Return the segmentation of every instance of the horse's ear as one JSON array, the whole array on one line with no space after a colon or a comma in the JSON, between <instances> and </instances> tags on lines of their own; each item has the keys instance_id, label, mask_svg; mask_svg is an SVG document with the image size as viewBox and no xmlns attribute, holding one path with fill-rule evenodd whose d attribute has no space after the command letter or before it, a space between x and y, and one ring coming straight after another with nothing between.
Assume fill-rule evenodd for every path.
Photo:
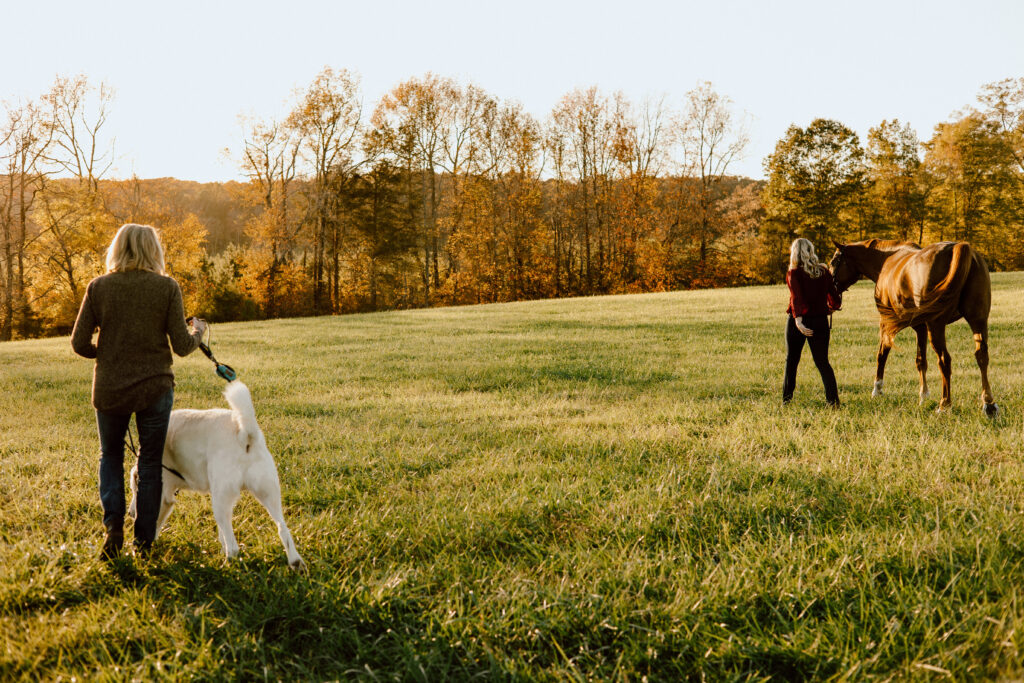
<instances>
[{"instance_id":1,"label":"horse's ear","mask_svg":"<svg viewBox=\"0 0 1024 683\"><path fill-rule=\"evenodd\" d=\"M837 241L838 240L832 239L833 243L836 248L841 252L843 252L845 247L845 246Z\"/></svg>"}]
</instances>

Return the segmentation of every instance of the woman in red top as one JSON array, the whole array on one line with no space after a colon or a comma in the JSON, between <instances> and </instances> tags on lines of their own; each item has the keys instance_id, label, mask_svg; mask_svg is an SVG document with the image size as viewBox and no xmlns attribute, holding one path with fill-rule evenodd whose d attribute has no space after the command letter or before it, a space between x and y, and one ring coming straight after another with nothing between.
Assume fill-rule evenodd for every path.
<instances>
[{"instance_id":1,"label":"woman in red top","mask_svg":"<svg viewBox=\"0 0 1024 683\"><path fill-rule=\"evenodd\" d=\"M796 384L797 368L805 341L810 347L813 359L823 381L827 401L830 406L838 407L839 403L836 378L828 359L830 335L828 316L832 310L837 310L841 303L841 298L829 270L818 262L812 243L805 238L798 238L791 244L789 269L786 278L790 294L786 335L786 362L783 389L783 404L791 400Z\"/></svg>"}]
</instances>

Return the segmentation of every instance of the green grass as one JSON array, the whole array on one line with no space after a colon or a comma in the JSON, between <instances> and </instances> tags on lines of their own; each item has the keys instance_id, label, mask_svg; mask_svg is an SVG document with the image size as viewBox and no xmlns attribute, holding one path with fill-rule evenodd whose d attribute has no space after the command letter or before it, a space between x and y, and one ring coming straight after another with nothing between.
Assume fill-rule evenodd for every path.
<instances>
[{"instance_id":1,"label":"green grass","mask_svg":"<svg viewBox=\"0 0 1024 683\"><path fill-rule=\"evenodd\" d=\"M152 561L103 566L95 560L102 537L96 479L98 444L89 398L91 363L73 356L67 338L0 345L0 679L323 679L736 680L992 679L1024 676L1024 518L1021 513L1024 274L995 274L990 377L1004 416L993 424L980 415L980 385L969 331L962 321L948 330L954 367L952 414L918 405L913 336L905 331L889 361L884 398L870 399L878 326L868 285L856 285L835 321L832 355L844 408L826 411L820 381L806 350L794 403L780 407L785 288L772 287L583 299L214 326L213 349L249 385L282 479L287 519L311 571L303 577L288 570L274 527L254 499L244 496L234 518L242 559L224 562L206 497L183 493ZM198 354L176 362L178 407L222 407L222 383ZM929 358L932 394L938 394L937 362Z\"/></svg>"}]
</instances>

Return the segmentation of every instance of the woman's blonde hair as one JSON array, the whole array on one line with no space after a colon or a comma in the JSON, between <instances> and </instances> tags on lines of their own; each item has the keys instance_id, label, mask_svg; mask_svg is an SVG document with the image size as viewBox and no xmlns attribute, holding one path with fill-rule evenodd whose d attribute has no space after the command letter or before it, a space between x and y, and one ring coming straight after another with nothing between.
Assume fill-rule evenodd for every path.
<instances>
[{"instance_id":1,"label":"woman's blonde hair","mask_svg":"<svg viewBox=\"0 0 1024 683\"><path fill-rule=\"evenodd\" d=\"M106 262L107 272L118 272L134 270L144 270L163 275L165 271L164 253L157 230L152 226L129 223L121 226L111 243L106 253Z\"/></svg>"},{"instance_id":2,"label":"woman's blonde hair","mask_svg":"<svg viewBox=\"0 0 1024 683\"><path fill-rule=\"evenodd\" d=\"M812 243L807 238L797 238L791 243L789 270L802 268L806 273L813 278L821 276L822 266L817 257Z\"/></svg>"}]
</instances>

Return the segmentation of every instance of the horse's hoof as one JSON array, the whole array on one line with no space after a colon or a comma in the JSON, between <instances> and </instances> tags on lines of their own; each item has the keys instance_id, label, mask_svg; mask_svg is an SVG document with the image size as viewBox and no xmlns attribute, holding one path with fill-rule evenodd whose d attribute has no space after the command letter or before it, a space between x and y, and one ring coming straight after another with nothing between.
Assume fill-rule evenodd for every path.
<instances>
[{"instance_id":1,"label":"horse's hoof","mask_svg":"<svg viewBox=\"0 0 1024 683\"><path fill-rule=\"evenodd\" d=\"M929 393L926 391L919 394L919 405L923 406L926 403L929 398Z\"/></svg>"},{"instance_id":2,"label":"horse's hoof","mask_svg":"<svg viewBox=\"0 0 1024 683\"><path fill-rule=\"evenodd\" d=\"M995 418L999 416L1000 410L998 406L994 403L984 403L983 406L983 411L986 416L990 418Z\"/></svg>"},{"instance_id":3,"label":"horse's hoof","mask_svg":"<svg viewBox=\"0 0 1024 683\"><path fill-rule=\"evenodd\" d=\"M936 413L942 414L951 412L951 405L947 404L940 404L936 407Z\"/></svg>"},{"instance_id":4,"label":"horse's hoof","mask_svg":"<svg viewBox=\"0 0 1024 683\"><path fill-rule=\"evenodd\" d=\"M872 397L877 397L883 394L883 380L879 380L874 383L872 393Z\"/></svg>"}]
</instances>

